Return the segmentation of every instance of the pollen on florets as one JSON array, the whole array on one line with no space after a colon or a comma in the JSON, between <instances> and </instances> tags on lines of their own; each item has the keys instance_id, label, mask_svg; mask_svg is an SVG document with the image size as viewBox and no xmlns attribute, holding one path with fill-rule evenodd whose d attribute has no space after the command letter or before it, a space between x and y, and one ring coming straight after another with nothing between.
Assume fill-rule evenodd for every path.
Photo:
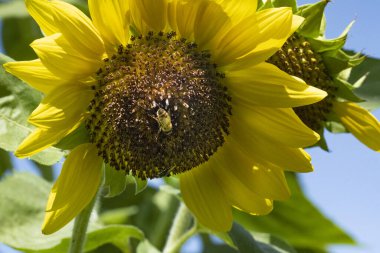
<instances>
[{"instance_id":1,"label":"pollen on florets","mask_svg":"<svg viewBox=\"0 0 380 253\"><path fill-rule=\"evenodd\" d=\"M327 115L332 111L332 102L338 89L329 75L327 70L320 55L313 50L309 42L304 38L295 34L288 39L280 50L275 53L268 61L289 74L303 79L307 84L323 90L327 92L328 96L319 102L309 105L293 108L296 113L305 124L313 130L318 132L323 128L323 124L326 120Z\"/></svg>"},{"instance_id":2,"label":"pollen on florets","mask_svg":"<svg viewBox=\"0 0 380 253\"><path fill-rule=\"evenodd\" d=\"M196 44L183 39L179 39L174 32L156 34L150 32L144 36L131 37L129 45L119 47L116 54L104 60L104 65L97 73L98 83L95 87L95 96L89 107L89 115L86 125L90 133L90 140L96 144L100 156L115 169L124 170L144 179L165 176L186 171L203 163L223 144L229 128L229 116L231 112L230 97L223 83L224 74L217 71L217 67L213 62L209 52L199 50Z\"/></svg>"}]
</instances>

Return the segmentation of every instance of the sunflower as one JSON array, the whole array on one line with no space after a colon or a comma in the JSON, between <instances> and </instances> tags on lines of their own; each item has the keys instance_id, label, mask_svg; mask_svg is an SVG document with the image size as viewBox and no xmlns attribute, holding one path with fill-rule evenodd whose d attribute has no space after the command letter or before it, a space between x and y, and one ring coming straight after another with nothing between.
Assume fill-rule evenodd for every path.
<instances>
[{"instance_id":1,"label":"sunflower","mask_svg":"<svg viewBox=\"0 0 380 253\"><path fill-rule=\"evenodd\" d=\"M311 171L310 156L301 149L318 141L319 135L304 125L291 108L318 102L326 96L326 92L308 85L300 79L289 75L265 61L282 46L285 41L302 24L303 18L293 15L290 8L274 8L256 12L256 1L162 0L121 0L117 1L89 0L89 8L92 20L70 4L54 0L25 0L28 10L46 36L30 44L40 59L5 64L5 69L45 94L44 98L28 119L36 128L20 145L15 153L19 158L28 157L56 143L84 125L89 137L71 150L63 165L62 172L52 188L48 201L42 230L45 235L57 231L75 217L93 198L101 182L102 167L104 163L118 170L123 170L142 179L178 175L183 199L200 223L216 231L228 231L232 222L232 206L253 214L266 214L272 210L272 200L285 200L289 195L283 169L302 172Z\"/></svg>"},{"instance_id":2,"label":"sunflower","mask_svg":"<svg viewBox=\"0 0 380 253\"><path fill-rule=\"evenodd\" d=\"M360 64L365 58L359 54L351 55L343 50L347 35L353 23L351 23L339 37L334 39L325 39L324 34L325 30L324 9L329 1L321 1L314 4L307 4L298 8L295 13L304 17L305 21L301 27L292 35L278 52L271 57L268 61L289 74L294 75L304 80L309 84L326 91L328 95L325 99L315 104L297 107L294 110L304 123L312 129L320 134L322 138L317 144L327 151L328 149L323 133L325 128L332 132L350 132L360 141L368 147L376 151L380 151L380 123L368 110L360 106L361 99L354 93L354 89L360 86L365 81L365 76L359 79L357 83L352 84L348 81L352 68ZM271 2L276 5L275 1L268 1L264 7L272 7Z\"/></svg>"}]
</instances>

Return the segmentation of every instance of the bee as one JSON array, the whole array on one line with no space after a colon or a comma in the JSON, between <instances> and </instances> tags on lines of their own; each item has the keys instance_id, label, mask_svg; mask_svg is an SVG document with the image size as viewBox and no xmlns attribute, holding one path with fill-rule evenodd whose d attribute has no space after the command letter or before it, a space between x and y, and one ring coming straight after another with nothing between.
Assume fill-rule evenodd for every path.
<instances>
[{"instance_id":1,"label":"bee","mask_svg":"<svg viewBox=\"0 0 380 253\"><path fill-rule=\"evenodd\" d=\"M159 126L159 130L157 136L158 139L158 135L161 131L166 134L170 134L172 131L173 126L171 121L171 117L169 113L165 110L161 108L159 108L156 113L156 117L153 117L157 122Z\"/></svg>"}]
</instances>

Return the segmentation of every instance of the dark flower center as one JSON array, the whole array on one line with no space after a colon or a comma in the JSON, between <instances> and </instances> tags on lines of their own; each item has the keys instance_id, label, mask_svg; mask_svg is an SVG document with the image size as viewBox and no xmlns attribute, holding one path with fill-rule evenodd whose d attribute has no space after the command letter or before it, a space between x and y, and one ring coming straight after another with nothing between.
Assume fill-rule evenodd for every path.
<instances>
[{"instance_id":1,"label":"dark flower center","mask_svg":"<svg viewBox=\"0 0 380 253\"><path fill-rule=\"evenodd\" d=\"M230 97L227 93L227 89L223 84L224 74L217 71L217 66L213 63L209 52L199 50L195 44L184 39L177 39L175 33L162 33L154 34L150 32L145 36L131 37L131 43L125 47L119 46L117 54L104 60L104 67L97 71L98 83L95 87L95 96L89 107L89 115L86 125L90 133L90 140L97 145L99 155L103 157L105 162L118 170L124 170L143 179L166 176L186 171L207 161L212 154L224 143L224 137L228 134L229 122L229 116L231 112Z\"/></svg>"},{"instance_id":2,"label":"dark flower center","mask_svg":"<svg viewBox=\"0 0 380 253\"><path fill-rule=\"evenodd\" d=\"M298 77L304 80L308 84L328 92L328 96L319 102L309 105L293 108L296 113L305 124L318 133L323 128L323 124L326 120L326 116L331 112L333 100L337 91L337 87L329 75L321 57L319 54L314 52L309 43L303 38L297 35L292 35L287 41L280 50L275 53L268 61L287 73Z\"/></svg>"}]
</instances>

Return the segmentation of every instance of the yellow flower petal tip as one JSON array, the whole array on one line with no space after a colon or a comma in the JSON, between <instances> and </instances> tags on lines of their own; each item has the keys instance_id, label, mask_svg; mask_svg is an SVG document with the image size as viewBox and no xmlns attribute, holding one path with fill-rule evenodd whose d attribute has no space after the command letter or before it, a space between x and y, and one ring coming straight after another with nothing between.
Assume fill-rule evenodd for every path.
<instances>
[{"instance_id":1,"label":"yellow flower petal tip","mask_svg":"<svg viewBox=\"0 0 380 253\"><path fill-rule=\"evenodd\" d=\"M305 18L297 15L293 15L292 26L291 30L291 34L293 34L301 25L305 20Z\"/></svg>"},{"instance_id":2,"label":"yellow flower petal tip","mask_svg":"<svg viewBox=\"0 0 380 253\"><path fill-rule=\"evenodd\" d=\"M62 227L60 226L56 226L52 221L51 217L55 216L54 215L54 212L46 212L45 214L45 218L42 226L41 229L42 234L47 235L53 234L53 233L57 231Z\"/></svg>"},{"instance_id":3,"label":"yellow flower petal tip","mask_svg":"<svg viewBox=\"0 0 380 253\"><path fill-rule=\"evenodd\" d=\"M322 100L326 97L328 96L328 94L327 92L323 90L312 86L307 86L309 87L305 90L305 94L306 92L310 97L310 99L315 99L313 103L318 102Z\"/></svg>"},{"instance_id":4,"label":"yellow flower petal tip","mask_svg":"<svg viewBox=\"0 0 380 253\"><path fill-rule=\"evenodd\" d=\"M375 151L380 152L380 124L378 120L367 110L354 103L350 102L335 102L333 109L345 127L360 141L364 144L371 149Z\"/></svg>"}]
</instances>

